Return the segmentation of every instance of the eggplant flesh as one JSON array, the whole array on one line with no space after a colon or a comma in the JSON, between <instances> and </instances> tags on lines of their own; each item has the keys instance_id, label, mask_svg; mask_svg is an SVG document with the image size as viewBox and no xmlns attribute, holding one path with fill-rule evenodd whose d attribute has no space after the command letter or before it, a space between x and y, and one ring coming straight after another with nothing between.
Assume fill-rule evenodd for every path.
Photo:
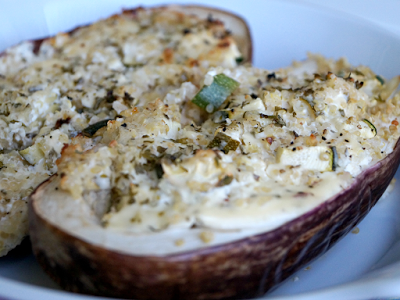
<instances>
[{"instance_id":1,"label":"eggplant flesh","mask_svg":"<svg viewBox=\"0 0 400 300\"><path fill-rule=\"evenodd\" d=\"M74 292L113 297L143 299L230 299L262 296L312 260L324 253L361 221L375 204L388 186L396 171L400 161L400 149L398 141L394 151L385 158L358 175L350 186L307 213L271 231L243 238L232 242L171 255L159 256L138 256L109 249L89 242L64 229L61 222L52 222L45 216L54 208L54 200L63 192L56 191L58 178L56 174L38 187L31 196L29 217L31 238L34 252L40 265L62 288ZM96 217L88 211L88 220Z\"/></svg>"}]
</instances>

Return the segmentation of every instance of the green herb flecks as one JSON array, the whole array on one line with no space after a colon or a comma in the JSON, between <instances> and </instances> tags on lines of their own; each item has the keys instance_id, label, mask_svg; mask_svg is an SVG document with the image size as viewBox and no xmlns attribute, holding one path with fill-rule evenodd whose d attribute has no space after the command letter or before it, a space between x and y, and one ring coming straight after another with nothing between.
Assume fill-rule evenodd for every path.
<instances>
[{"instance_id":1,"label":"green herb flecks","mask_svg":"<svg viewBox=\"0 0 400 300\"><path fill-rule=\"evenodd\" d=\"M363 123L364 122L370 127L371 131L373 134L373 136L376 136L377 134L377 130L373 123L366 119L363 119Z\"/></svg>"},{"instance_id":2,"label":"green herb flecks","mask_svg":"<svg viewBox=\"0 0 400 300\"><path fill-rule=\"evenodd\" d=\"M238 57L235 59L237 64L241 64L244 60L244 58L245 57L242 56Z\"/></svg>"},{"instance_id":3,"label":"green herb flecks","mask_svg":"<svg viewBox=\"0 0 400 300\"><path fill-rule=\"evenodd\" d=\"M338 164L338 154L335 146L331 146L330 149L331 147L332 155L332 171L334 171L339 167Z\"/></svg>"},{"instance_id":4,"label":"green herb flecks","mask_svg":"<svg viewBox=\"0 0 400 300\"><path fill-rule=\"evenodd\" d=\"M263 118L271 119L276 126L281 127L286 126L286 124L282 117L279 115L265 115L261 113L260 112L260 117Z\"/></svg>"},{"instance_id":5,"label":"green herb flecks","mask_svg":"<svg viewBox=\"0 0 400 300\"><path fill-rule=\"evenodd\" d=\"M82 132L83 135L88 137L92 137L97 131L103 127L107 126L108 121L112 120L110 119L106 119L93 124L84 129Z\"/></svg>"},{"instance_id":6,"label":"green herb flecks","mask_svg":"<svg viewBox=\"0 0 400 300\"><path fill-rule=\"evenodd\" d=\"M225 186L230 184L233 180L233 176L231 175L225 175L224 177L219 180L216 186L219 187Z\"/></svg>"},{"instance_id":7,"label":"green herb flecks","mask_svg":"<svg viewBox=\"0 0 400 300\"><path fill-rule=\"evenodd\" d=\"M222 148L221 150L225 153L229 153L230 150L235 151L240 144L240 142L231 138L231 137L223 133L219 132L209 144L207 148L213 149L211 148Z\"/></svg>"}]
</instances>

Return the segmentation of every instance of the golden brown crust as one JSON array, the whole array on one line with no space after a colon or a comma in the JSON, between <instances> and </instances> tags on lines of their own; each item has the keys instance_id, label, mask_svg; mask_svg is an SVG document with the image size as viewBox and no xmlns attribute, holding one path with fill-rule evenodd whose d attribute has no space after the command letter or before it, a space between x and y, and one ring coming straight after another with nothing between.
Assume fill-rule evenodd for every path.
<instances>
[{"instance_id":1,"label":"golden brown crust","mask_svg":"<svg viewBox=\"0 0 400 300\"><path fill-rule=\"evenodd\" d=\"M216 16L216 18L209 21L217 23L220 19L224 24L228 17L231 22L236 22L237 26L241 27L242 33L239 35L234 32L233 37L238 42L238 46L240 51L244 56L243 62L252 62L252 43L250 31L248 26L244 19L234 13L214 8L192 5L186 5L182 6L173 6L174 9L178 9L185 13L192 13L197 14L201 13L203 15ZM31 40L33 47L33 53L38 54L40 47L43 42L53 39L53 37L47 37L39 39ZM135 16L139 10L143 10L143 7L138 7L133 9L124 9L121 14ZM87 25L78 26L71 30L66 32L66 34L71 35L78 31L80 29L89 26ZM163 7L157 7L157 9L168 9L172 6L165 6ZM116 14L109 18L121 16L120 14ZM4 52L0 52L0 57L6 54ZM226 26L228 28L230 27Z\"/></svg>"}]
</instances>

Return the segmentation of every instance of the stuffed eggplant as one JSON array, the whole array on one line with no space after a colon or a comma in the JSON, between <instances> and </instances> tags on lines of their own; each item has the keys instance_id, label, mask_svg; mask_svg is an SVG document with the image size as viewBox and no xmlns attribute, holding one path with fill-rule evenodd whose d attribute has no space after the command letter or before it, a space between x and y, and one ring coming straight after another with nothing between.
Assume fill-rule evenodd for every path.
<instances>
[{"instance_id":1,"label":"stuffed eggplant","mask_svg":"<svg viewBox=\"0 0 400 300\"><path fill-rule=\"evenodd\" d=\"M61 158L57 161L58 173L38 187L30 198L30 234L35 255L47 273L64 288L71 291L113 297L141 299L229 299L261 296L313 259L326 251L364 217L383 193L394 175L400 160L398 117L400 113L400 95L392 96L398 84L398 76L386 82L365 66L351 67L344 58L336 62L313 54L308 60L273 72L250 67L210 68L190 100L182 98L184 86L176 92L121 112L117 118L98 128L91 136L79 135L62 150ZM202 117L197 119L192 109L196 105L204 111Z\"/></svg>"},{"instance_id":2,"label":"stuffed eggplant","mask_svg":"<svg viewBox=\"0 0 400 300\"><path fill-rule=\"evenodd\" d=\"M70 139L87 128L104 120L113 119L122 111L156 97L163 97L169 92L178 88L185 82L189 90L194 90L210 66L233 67L251 60L251 39L246 23L240 18L229 13L209 8L192 6L175 7L141 8L126 11L90 25L78 28L68 33L61 33L53 37L35 41L29 41L8 49L0 57L0 257L20 243L27 233L27 197L37 185L57 171L56 161L64 144L70 143Z\"/></svg>"}]
</instances>

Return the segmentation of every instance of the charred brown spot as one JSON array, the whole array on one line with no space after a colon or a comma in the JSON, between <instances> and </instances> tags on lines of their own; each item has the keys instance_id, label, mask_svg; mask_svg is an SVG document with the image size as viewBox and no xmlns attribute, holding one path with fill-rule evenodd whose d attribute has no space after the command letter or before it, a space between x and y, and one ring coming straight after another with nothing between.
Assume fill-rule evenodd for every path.
<instances>
[{"instance_id":1,"label":"charred brown spot","mask_svg":"<svg viewBox=\"0 0 400 300\"><path fill-rule=\"evenodd\" d=\"M198 60L190 58L189 58L186 63L189 67L195 67L199 66L199 64Z\"/></svg>"},{"instance_id":2,"label":"charred brown spot","mask_svg":"<svg viewBox=\"0 0 400 300\"><path fill-rule=\"evenodd\" d=\"M123 9L122 14L127 15L131 15L135 16L139 13L138 12L146 10L143 7L139 6L139 7L132 9ZM117 14L116 16L118 16Z\"/></svg>"},{"instance_id":3,"label":"charred brown spot","mask_svg":"<svg viewBox=\"0 0 400 300\"><path fill-rule=\"evenodd\" d=\"M259 97L255 94L253 93L250 95L252 99L256 99Z\"/></svg>"},{"instance_id":4,"label":"charred brown spot","mask_svg":"<svg viewBox=\"0 0 400 300\"><path fill-rule=\"evenodd\" d=\"M207 22L214 25L223 25L223 22L217 19L214 19L213 15L210 13L207 18Z\"/></svg>"},{"instance_id":5,"label":"charred brown spot","mask_svg":"<svg viewBox=\"0 0 400 300\"><path fill-rule=\"evenodd\" d=\"M365 83L357 81L356 80L355 85L356 89L360 89L363 85Z\"/></svg>"},{"instance_id":6,"label":"charred brown spot","mask_svg":"<svg viewBox=\"0 0 400 300\"><path fill-rule=\"evenodd\" d=\"M35 55L37 55L39 52L40 48L42 44L47 38L45 38L41 39L35 40L31 43L33 43L33 50L32 50Z\"/></svg>"},{"instance_id":7,"label":"charred brown spot","mask_svg":"<svg viewBox=\"0 0 400 300\"><path fill-rule=\"evenodd\" d=\"M312 196L314 194L307 192L300 191L298 192L293 196L296 198L303 198L308 196Z\"/></svg>"},{"instance_id":8,"label":"charred brown spot","mask_svg":"<svg viewBox=\"0 0 400 300\"><path fill-rule=\"evenodd\" d=\"M131 102L134 100L134 96L133 98L129 93L125 92L124 94L124 98L122 98L126 101Z\"/></svg>"},{"instance_id":9,"label":"charred brown spot","mask_svg":"<svg viewBox=\"0 0 400 300\"><path fill-rule=\"evenodd\" d=\"M54 129L58 129L64 124L69 124L71 120L71 119L72 118L68 117L65 119L59 119L56 121L56 125L55 123Z\"/></svg>"},{"instance_id":10,"label":"charred brown spot","mask_svg":"<svg viewBox=\"0 0 400 300\"><path fill-rule=\"evenodd\" d=\"M163 61L168 64L172 63L173 61L173 54L174 54L172 49L170 48L166 48L163 52Z\"/></svg>"},{"instance_id":11,"label":"charred brown spot","mask_svg":"<svg viewBox=\"0 0 400 300\"><path fill-rule=\"evenodd\" d=\"M276 78L276 74L274 72L267 75L267 80L275 79Z\"/></svg>"},{"instance_id":12,"label":"charred brown spot","mask_svg":"<svg viewBox=\"0 0 400 300\"><path fill-rule=\"evenodd\" d=\"M115 101L116 99L116 98L113 94L113 90L111 90L107 91L107 93L105 99L108 103L111 103Z\"/></svg>"},{"instance_id":13,"label":"charred brown spot","mask_svg":"<svg viewBox=\"0 0 400 300\"><path fill-rule=\"evenodd\" d=\"M228 41L223 41L219 43L218 46L220 48L228 48L230 46L230 42Z\"/></svg>"}]
</instances>

